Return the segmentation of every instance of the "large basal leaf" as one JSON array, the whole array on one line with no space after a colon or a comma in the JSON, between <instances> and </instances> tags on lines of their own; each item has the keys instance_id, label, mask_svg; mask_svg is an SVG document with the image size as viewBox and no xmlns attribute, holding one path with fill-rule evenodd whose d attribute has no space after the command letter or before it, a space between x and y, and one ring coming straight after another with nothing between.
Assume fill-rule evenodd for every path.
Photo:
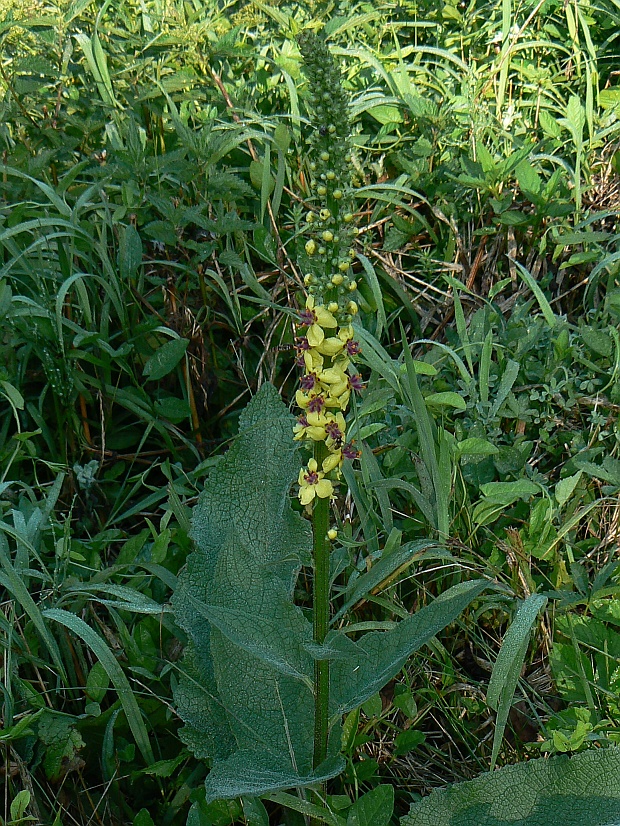
<instances>
[{"instance_id":1,"label":"large basal leaf","mask_svg":"<svg viewBox=\"0 0 620 826\"><path fill-rule=\"evenodd\" d=\"M194 511L192 533L196 546L180 579L172 601L175 615L190 639L182 665L183 675L174 696L185 724L181 737L197 756L212 758L214 767L207 781L209 798L225 798L314 783L323 776L312 771L314 701L312 696L313 660L307 648L312 638L312 627L292 601L293 587L301 565L310 559L311 535L308 523L289 506L290 488L300 466L292 436L292 418L273 386L264 384L240 418L240 435L212 473ZM341 763L331 761L329 777L341 771Z\"/></svg>"},{"instance_id":2,"label":"large basal leaf","mask_svg":"<svg viewBox=\"0 0 620 826\"><path fill-rule=\"evenodd\" d=\"M565 756L534 760L482 775L475 780L455 785L445 790L437 791L419 803L412 806L409 814L401 819L401 826L620 826L620 749L614 747L606 749L593 749L571 757Z\"/></svg>"}]
</instances>

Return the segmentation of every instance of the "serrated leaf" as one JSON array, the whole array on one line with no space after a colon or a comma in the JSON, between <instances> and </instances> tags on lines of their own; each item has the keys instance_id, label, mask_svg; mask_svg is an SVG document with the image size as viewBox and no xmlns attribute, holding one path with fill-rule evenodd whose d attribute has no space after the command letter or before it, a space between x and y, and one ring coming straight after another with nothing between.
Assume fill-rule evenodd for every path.
<instances>
[{"instance_id":1,"label":"serrated leaf","mask_svg":"<svg viewBox=\"0 0 620 826\"><path fill-rule=\"evenodd\" d=\"M169 374L177 365L183 357L189 344L189 340L182 338L170 340L157 349L149 358L146 362L143 369L143 375L149 380L153 381L158 380Z\"/></svg>"},{"instance_id":2,"label":"serrated leaf","mask_svg":"<svg viewBox=\"0 0 620 826\"><path fill-rule=\"evenodd\" d=\"M484 774L472 781L456 784L447 789L435 792L419 803L413 804L408 815L400 819L401 826L510 826L600 826L620 826L620 749L613 747L605 749L593 749L575 755L533 760Z\"/></svg>"}]
</instances>

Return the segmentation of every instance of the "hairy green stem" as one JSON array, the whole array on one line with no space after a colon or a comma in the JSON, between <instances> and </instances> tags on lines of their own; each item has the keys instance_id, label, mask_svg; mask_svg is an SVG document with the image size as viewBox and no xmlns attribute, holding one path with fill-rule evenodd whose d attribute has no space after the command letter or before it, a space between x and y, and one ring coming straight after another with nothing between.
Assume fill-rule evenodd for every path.
<instances>
[{"instance_id":1,"label":"hairy green stem","mask_svg":"<svg viewBox=\"0 0 620 826\"><path fill-rule=\"evenodd\" d=\"M317 644L322 645L328 632L329 624L329 611L330 545L327 535L329 527L329 498L321 499L317 497L314 501L312 516L313 530L314 575L313 596L313 638ZM315 716L314 739L314 767L320 765L327 757L329 685L329 660L316 660L315 665ZM323 442L314 442L314 457L320 469L328 451Z\"/></svg>"}]
</instances>

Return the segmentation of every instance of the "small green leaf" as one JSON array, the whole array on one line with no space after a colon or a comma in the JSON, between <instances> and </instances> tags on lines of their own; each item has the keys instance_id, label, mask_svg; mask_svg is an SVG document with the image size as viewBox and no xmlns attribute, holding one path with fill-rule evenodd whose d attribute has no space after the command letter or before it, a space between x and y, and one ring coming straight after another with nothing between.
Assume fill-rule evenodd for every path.
<instances>
[{"instance_id":1,"label":"small green leaf","mask_svg":"<svg viewBox=\"0 0 620 826\"><path fill-rule=\"evenodd\" d=\"M273 138L274 142L278 149L285 153L288 149L291 141L291 134L284 122L277 125L274 131Z\"/></svg>"},{"instance_id":2,"label":"small green leaf","mask_svg":"<svg viewBox=\"0 0 620 826\"><path fill-rule=\"evenodd\" d=\"M421 731L413 729L408 729L399 733L395 739L395 747L393 753L396 756L407 754L421 744L425 742L425 734Z\"/></svg>"},{"instance_id":3,"label":"small green leaf","mask_svg":"<svg viewBox=\"0 0 620 826\"><path fill-rule=\"evenodd\" d=\"M143 374L148 380L153 381L158 380L169 374L178 364L183 357L189 344L189 340L182 338L170 340L161 346L146 362L143 370Z\"/></svg>"},{"instance_id":4,"label":"small green leaf","mask_svg":"<svg viewBox=\"0 0 620 826\"><path fill-rule=\"evenodd\" d=\"M526 479L521 479L511 482L492 482L481 485L481 491L483 495L494 502L504 505L509 505L520 499L526 500L540 492L540 486L537 484Z\"/></svg>"},{"instance_id":5,"label":"small green leaf","mask_svg":"<svg viewBox=\"0 0 620 826\"><path fill-rule=\"evenodd\" d=\"M571 476L562 479L556 484L554 493L557 502L560 507L563 507L570 498L574 491L582 475L582 471L581 470Z\"/></svg>"},{"instance_id":6,"label":"small green leaf","mask_svg":"<svg viewBox=\"0 0 620 826\"><path fill-rule=\"evenodd\" d=\"M425 397L425 401L427 404L449 406L462 411L466 409L466 404L462 396L455 392L449 391L444 392L434 393Z\"/></svg>"},{"instance_id":7,"label":"small green leaf","mask_svg":"<svg viewBox=\"0 0 620 826\"><path fill-rule=\"evenodd\" d=\"M103 699L109 687L110 682L110 678L102 664L97 660L92 667L88 675L85 688L85 692L86 696L95 702L100 703Z\"/></svg>"},{"instance_id":8,"label":"small green leaf","mask_svg":"<svg viewBox=\"0 0 620 826\"><path fill-rule=\"evenodd\" d=\"M156 826L150 814L146 808L142 808L136 815L133 820L133 826Z\"/></svg>"},{"instance_id":9,"label":"small green leaf","mask_svg":"<svg viewBox=\"0 0 620 826\"><path fill-rule=\"evenodd\" d=\"M382 711L382 701L380 693L376 693L365 702L363 703L361 707L365 715L370 718L379 717Z\"/></svg>"},{"instance_id":10,"label":"small green leaf","mask_svg":"<svg viewBox=\"0 0 620 826\"><path fill-rule=\"evenodd\" d=\"M487 440L477 437L471 437L459 442L456 446L458 456L469 455L493 455L498 453L499 449Z\"/></svg>"},{"instance_id":11,"label":"small green leaf","mask_svg":"<svg viewBox=\"0 0 620 826\"><path fill-rule=\"evenodd\" d=\"M347 826L387 826L391 819L394 807L394 786L386 784L378 786L360 797L349 810L347 820Z\"/></svg>"},{"instance_id":12,"label":"small green leaf","mask_svg":"<svg viewBox=\"0 0 620 826\"><path fill-rule=\"evenodd\" d=\"M21 790L13 799L10 806L10 812L11 820L15 821L19 821L23 819L27 808L30 803L31 795L28 790Z\"/></svg>"},{"instance_id":13,"label":"small green leaf","mask_svg":"<svg viewBox=\"0 0 620 826\"><path fill-rule=\"evenodd\" d=\"M9 381L2 380L0 383L0 388L2 388L2 393L17 410L24 410L24 399L21 393Z\"/></svg>"}]
</instances>

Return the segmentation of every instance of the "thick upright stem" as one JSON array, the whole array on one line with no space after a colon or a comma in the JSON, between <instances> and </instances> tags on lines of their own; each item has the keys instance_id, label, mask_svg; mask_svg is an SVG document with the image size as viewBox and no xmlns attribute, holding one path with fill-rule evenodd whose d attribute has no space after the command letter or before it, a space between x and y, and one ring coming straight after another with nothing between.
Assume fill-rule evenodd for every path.
<instances>
[{"instance_id":1,"label":"thick upright stem","mask_svg":"<svg viewBox=\"0 0 620 826\"><path fill-rule=\"evenodd\" d=\"M320 499L317 497L314 501L312 516L313 532L314 574L313 597L313 638L317 644L322 645L328 632L329 619L330 550L327 535L329 527L329 498ZM314 767L318 767L327 757L329 686L329 660L316 660L315 665L315 716L314 739ZM320 469L324 458L329 454L324 442L314 442L314 456Z\"/></svg>"}]
</instances>

